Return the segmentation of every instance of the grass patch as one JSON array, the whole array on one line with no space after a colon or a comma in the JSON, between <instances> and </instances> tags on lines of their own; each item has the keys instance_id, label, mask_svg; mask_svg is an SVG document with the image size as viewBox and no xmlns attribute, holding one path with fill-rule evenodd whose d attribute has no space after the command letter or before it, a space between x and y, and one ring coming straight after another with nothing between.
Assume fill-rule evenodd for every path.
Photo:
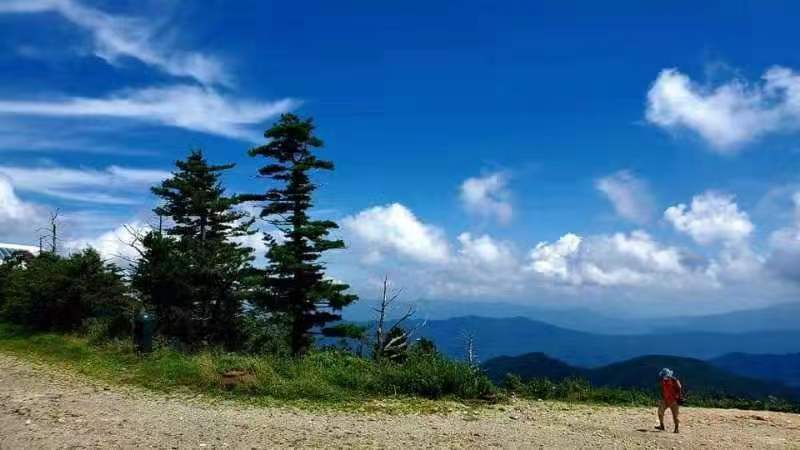
<instances>
[{"instance_id":1,"label":"grass patch","mask_svg":"<svg viewBox=\"0 0 800 450\"><path fill-rule=\"evenodd\" d=\"M235 354L209 350L196 353L183 353L167 346L158 346L151 355L141 356L134 352L130 340L97 341L88 336L29 332L17 326L0 323L0 351L26 359L62 367L105 382L141 387L167 393L201 394L210 399L230 399L263 406L288 406L306 409L331 409L357 412L412 413L462 413L474 417L487 403L503 401L507 392L526 399L602 405L633 406L652 406L658 403L657 392L622 388L595 387L584 380L572 378L555 382L545 379L522 380L510 375L498 390L481 371L438 355L414 354L403 364L380 364L342 352L316 351L301 359ZM688 406L800 412L799 405L775 398L757 400L697 394L689 397Z\"/></svg>"},{"instance_id":2,"label":"grass patch","mask_svg":"<svg viewBox=\"0 0 800 450\"><path fill-rule=\"evenodd\" d=\"M307 408L328 408L392 412L439 412L471 407L496 397L496 388L480 371L438 355L412 354L405 364L377 363L342 352L330 351L316 351L301 359L235 354L209 350L196 353L183 353L166 346L158 346L153 353L145 356L138 355L129 340L116 340L91 344L89 337L48 333L31 333L12 325L0 323L0 350L27 359L57 365L107 382L137 386L164 392L184 392L208 395L216 398L235 399L263 405L286 404Z\"/></svg>"}]
</instances>

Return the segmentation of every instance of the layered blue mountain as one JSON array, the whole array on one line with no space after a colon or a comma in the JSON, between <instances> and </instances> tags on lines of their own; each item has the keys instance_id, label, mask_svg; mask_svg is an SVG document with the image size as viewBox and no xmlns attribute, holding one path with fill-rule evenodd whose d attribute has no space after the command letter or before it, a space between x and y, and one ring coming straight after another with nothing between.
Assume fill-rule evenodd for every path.
<instances>
[{"instance_id":1,"label":"layered blue mountain","mask_svg":"<svg viewBox=\"0 0 800 450\"><path fill-rule=\"evenodd\" d=\"M800 389L800 353L788 354L755 354L731 353L708 361L714 366L739 375L780 382L792 387Z\"/></svg>"},{"instance_id":2,"label":"layered blue mountain","mask_svg":"<svg viewBox=\"0 0 800 450\"><path fill-rule=\"evenodd\" d=\"M785 330L800 331L800 303L787 303L762 308L707 315L648 318L634 318L600 312L584 308L556 309L516 304L476 302L437 301L418 300L413 302L418 318L429 320L443 320L467 316L473 316L496 319L514 317L521 317L546 323L560 327L589 333L621 335L635 335L657 333L689 332L738 333ZM360 301L345 310L345 318L350 321L364 322L373 320L375 314L373 308L375 302ZM396 309L405 311L405 305L399 305Z\"/></svg>"},{"instance_id":3,"label":"layered blue mountain","mask_svg":"<svg viewBox=\"0 0 800 450\"><path fill-rule=\"evenodd\" d=\"M414 324L418 327L415 334L433 340L444 353L457 358L464 357L465 334L472 334L478 357L483 361L500 356L513 356L535 352L541 352L578 367L596 367L645 355L659 354L708 360L732 353L765 354L783 354L800 352L800 330L752 331L733 334L728 332L669 332L633 335L599 334L572 330L521 317L511 318L491 318L470 316L440 320L431 320Z\"/></svg>"},{"instance_id":4,"label":"layered blue mountain","mask_svg":"<svg viewBox=\"0 0 800 450\"><path fill-rule=\"evenodd\" d=\"M524 379L545 378L556 381L569 377L578 377L588 380L595 386L634 388L648 390L656 390L658 379L657 374L662 367L671 367L682 381L690 397L707 393L757 399L773 396L786 399L800 399L800 392L779 382L772 382L734 374L716 367L708 362L697 359L663 355L648 355L592 369L575 367L541 353L530 353L514 357L498 357L485 362L482 367L494 381L501 382L508 373L514 374Z\"/></svg>"}]
</instances>

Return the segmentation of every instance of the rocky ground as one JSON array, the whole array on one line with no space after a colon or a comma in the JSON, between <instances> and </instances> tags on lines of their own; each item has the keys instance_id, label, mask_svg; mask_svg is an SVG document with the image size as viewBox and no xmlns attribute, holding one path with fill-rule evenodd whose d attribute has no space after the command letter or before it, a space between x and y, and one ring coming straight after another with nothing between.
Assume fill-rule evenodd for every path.
<instances>
[{"instance_id":1,"label":"rocky ground","mask_svg":"<svg viewBox=\"0 0 800 450\"><path fill-rule=\"evenodd\" d=\"M166 395L104 384L70 373L0 354L0 449L57 448L334 448L582 448L800 448L800 415L747 411L685 408L682 434L655 431L655 408L628 408L575 405L552 402L518 402L481 409L457 408L447 414L405 414L320 412L287 408L262 408L185 396Z\"/></svg>"}]
</instances>

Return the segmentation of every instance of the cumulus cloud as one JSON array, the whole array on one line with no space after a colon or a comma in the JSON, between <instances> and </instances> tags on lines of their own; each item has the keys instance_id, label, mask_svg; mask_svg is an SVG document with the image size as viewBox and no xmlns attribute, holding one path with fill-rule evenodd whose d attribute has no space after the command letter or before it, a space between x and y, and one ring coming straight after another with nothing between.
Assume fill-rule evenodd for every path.
<instances>
[{"instance_id":1,"label":"cumulus cloud","mask_svg":"<svg viewBox=\"0 0 800 450\"><path fill-rule=\"evenodd\" d=\"M470 178L463 182L460 189L460 194L462 202L468 212L481 216L494 218L501 223L508 223L512 216L512 207L509 201L510 194L507 189L507 184L509 180L508 174L504 172L496 172L485 176Z\"/></svg>"},{"instance_id":2,"label":"cumulus cloud","mask_svg":"<svg viewBox=\"0 0 800 450\"><path fill-rule=\"evenodd\" d=\"M16 189L63 199L90 203L113 204L135 204L141 202L142 192L146 192L149 187L170 176L169 172L158 170L130 168L115 166L110 166L102 170L83 168L76 169L57 166L48 166L28 167L0 165L0 175L7 177Z\"/></svg>"},{"instance_id":3,"label":"cumulus cloud","mask_svg":"<svg viewBox=\"0 0 800 450\"><path fill-rule=\"evenodd\" d=\"M676 230L688 234L693 240L702 245L706 245L717 242L729 244L741 243L750 236L754 229L754 226L746 212L740 211L733 196L711 191L693 197L691 206L680 204L668 208L664 213L664 217Z\"/></svg>"},{"instance_id":4,"label":"cumulus cloud","mask_svg":"<svg viewBox=\"0 0 800 450\"><path fill-rule=\"evenodd\" d=\"M732 246L727 246L722 249L717 257L710 261L707 271L710 277L721 282L749 282L757 285L761 282L767 281L765 277L764 270L766 259L764 256L757 253L748 245L736 245Z\"/></svg>"},{"instance_id":5,"label":"cumulus cloud","mask_svg":"<svg viewBox=\"0 0 800 450\"><path fill-rule=\"evenodd\" d=\"M624 170L596 180L595 187L609 199L618 215L634 223L643 224L650 221L655 211L655 202L646 183L628 171Z\"/></svg>"},{"instance_id":6,"label":"cumulus cloud","mask_svg":"<svg viewBox=\"0 0 800 450\"><path fill-rule=\"evenodd\" d=\"M361 256L357 270L364 271L363 278L375 278L385 273L393 273L399 283L419 295L434 298L500 296L521 291L523 275L520 270L520 264L513 245L509 242L496 239L487 234L476 235L468 232L459 233L452 245L443 231L438 227L425 223L406 207L399 203L369 208L341 220L343 236L355 255Z\"/></svg>"},{"instance_id":7,"label":"cumulus cloud","mask_svg":"<svg viewBox=\"0 0 800 450\"><path fill-rule=\"evenodd\" d=\"M800 191L792 195L794 214L794 222L789 226L778 229L771 234L769 240L769 246L770 252L767 258L766 265L773 273L784 279L800 282Z\"/></svg>"},{"instance_id":8,"label":"cumulus cloud","mask_svg":"<svg viewBox=\"0 0 800 450\"><path fill-rule=\"evenodd\" d=\"M486 234L479 236L474 236L470 233L464 232L457 237L460 247L458 254L464 260L480 266L503 267L507 267L515 263L515 259L511 245L506 242L501 242L494 239L490 236Z\"/></svg>"},{"instance_id":9,"label":"cumulus cloud","mask_svg":"<svg viewBox=\"0 0 800 450\"><path fill-rule=\"evenodd\" d=\"M140 255L136 248L139 245L138 238L151 230L150 226L140 221L135 221L120 225L113 229L96 236L73 239L65 242L64 246L68 252L75 252L90 248L96 249L104 259L115 264L120 267L126 267L130 265L140 257Z\"/></svg>"},{"instance_id":10,"label":"cumulus cloud","mask_svg":"<svg viewBox=\"0 0 800 450\"><path fill-rule=\"evenodd\" d=\"M797 130L800 117L800 76L790 69L777 66L766 71L760 82L751 84L741 80L733 80L715 87L700 85L676 69L666 69L661 72L648 92L646 115L647 120L654 124L667 129L686 129L694 132L704 139L716 150L722 153L735 152L740 146L770 133Z\"/></svg>"},{"instance_id":11,"label":"cumulus cloud","mask_svg":"<svg viewBox=\"0 0 800 450\"><path fill-rule=\"evenodd\" d=\"M273 102L261 102L237 99L221 94L212 88L184 85L120 91L104 98L75 97L53 100L0 100L0 114L9 114L48 117L102 117L114 119L129 119L169 126L255 142L260 140L259 133L251 128L296 106L297 102L291 99L284 99Z\"/></svg>"},{"instance_id":12,"label":"cumulus cloud","mask_svg":"<svg viewBox=\"0 0 800 450\"><path fill-rule=\"evenodd\" d=\"M776 274L784 278L796 281L800 281L800 231L796 227L779 229L770 236L770 244L771 252L768 259L768 267Z\"/></svg>"},{"instance_id":13,"label":"cumulus cloud","mask_svg":"<svg viewBox=\"0 0 800 450\"><path fill-rule=\"evenodd\" d=\"M530 252L527 270L543 278L573 285L623 286L644 286L678 282L683 284L691 273L697 270L682 251L676 248L662 245L657 242L646 232L638 230L627 234L622 233L594 236L585 239L572 233L566 234L554 243L541 242Z\"/></svg>"},{"instance_id":14,"label":"cumulus cloud","mask_svg":"<svg viewBox=\"0 0 800 450\"><path fill-rule=\"evenodd\" d=\"M462 232L450 240L441 229L425 222L402 205L392 204L367 209L342 221L344 237L352 250L343 267L335 263L338 271L345 267L351 274L336 272L338 276L355 283L356 290L375 288L364 281L381 277L387 273L412 296L431 299L508 299L512 301L529 300L534 292L537 302L580 305L589 299L607 301L611 304L641 305L650 309L656 299L685 306L698 302L735 302L739 307L745 302L785 301L792 293L791 283L782 282L764 269L780 264L788 272L782 276L800 280L800 224L775 237L788 239L797 253L784 253L780 262L774 253L768 257L753 250L747 241L730 232L698 233L700 241L726 239L716 255L705 250L698 252L661 242L644 230L582 236L568 232L554 242L541 242L527 252L518 252L514 244L491 235ZM702 209L685 207L681 212L691 218ZM728 307L718 303L720 310Z\"/></svg>"},{"instance_id":15,"label":"cumulus cloud","mask_svg":"<svg viewBox=\"0 0 800 450\"><path fill-rule=\"evenodd\" d=\"M417 261L426 262L442 263L448 260L450 251L443 232L439 228L423 223L404 205L397 203L393 203L382 206L376 206L362 211L355 215L346 217L341 222L345 231L350 236L349 241L355 245L362 245L369 248L368 260L378 261L385 252L391 252Z\"/></svg>"},{"instance_id":16,"label":"cumulus cloud","mask_svg":"<svg viewBox=\"0 0 800 450\"><path fill-rule=\"evenodd\" d=\"M7 176L0 174L0 240L7 241L30 243L33 237L31 233L46 217L47 212L41 206L23 201L18 197L11 181Z\"/></svg>"},{"instance_id":17,"label":"cumulus cloud","mask_svg":"<svg viewBox=\"0 0 800 450\"><path fill-rule=\"evenodd\" d=\"M123 57L133 58L173 76L188 77L207 85L215 84L232 85L232 76L225 69L223 63L212 57L202 53L182 51L174 48L158 27L164 23L160 19L129 17L112 15L74 0L4 0L0 5L0 14L5 13L25 14L50 12L58 14L69 22L91 34L94 44L93 53L111 64L115 64Z\"/></svg>"}]
</instances>

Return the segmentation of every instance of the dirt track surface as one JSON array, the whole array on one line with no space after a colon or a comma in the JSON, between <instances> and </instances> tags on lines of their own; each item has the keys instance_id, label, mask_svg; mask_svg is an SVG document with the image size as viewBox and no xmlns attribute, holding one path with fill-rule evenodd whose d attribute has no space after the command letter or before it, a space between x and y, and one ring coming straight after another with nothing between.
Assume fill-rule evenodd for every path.
<instances>
[{"instance_id":1,"label":"dirt track surface","mask_svg":"<svg viewBox=\"0 0 800 450\"><path fill-rule=\"evenodd\" d=\"M448 414L404 415L314 412L284 408L258 408L230 402L214 402L182 396L167 397L159 394L107 385L49 367L38 366L0 353L0 449L55 448L351 448L761 448L800 448L800 415L747 411L684 408L684 428L679 435L656 431L655 408L598 407L547 402L520 402L472 412L466 408Z\"/></svg>"}]
</instances>

